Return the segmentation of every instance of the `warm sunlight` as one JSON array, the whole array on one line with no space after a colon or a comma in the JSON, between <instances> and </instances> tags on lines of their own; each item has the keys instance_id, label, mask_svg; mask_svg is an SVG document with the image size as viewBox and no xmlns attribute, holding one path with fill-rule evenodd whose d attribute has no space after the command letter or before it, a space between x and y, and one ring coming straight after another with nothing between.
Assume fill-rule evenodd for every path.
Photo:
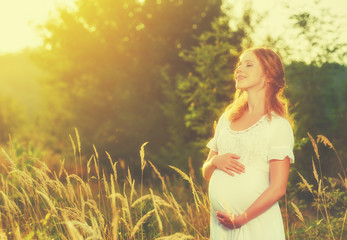
<instances>
[{"instance_id":1,"label":"warm sunlight","mask_svg":"<svg viewBox=\"0 0 347 240\"><path fill-rule=\"evenodd\" d=\"M0 31L1 35L0 42L0 54L11 53L16 52L28 47L35 47L42 44L42 38L36 29L37 25L42 24L51 16L55 16L57 13L57 7L65 7L73 9L75 0L13 0L9 1L5 0L0 0ZM288 14L285 10L281 1L268 0L264 1L253 1L253 8L261 13L271 10L268 14L267 20L258 29L260 33L269 33L269 29L271 29L271 34L278 35L284 31L283 26L284 25ZM346 13L342 12L346 4L344 0L322 0L321 3L338 15L343 29L342 28L341 38L347 39L347 24L343 24L347 21ZM226 2L238 7L236 9L243 9L244 2L237 0L226 0ZM238 12L233 13L237 15L242 13ZM137 0L140 2L144 2L146 0Z\"/></svg>"},{"instance_id":2,"label":"warm sunlight","mask_svg":"<svg viewBox=\"0 0 347 240\"><path fill-rule=\"evenodd\" d=\"M0 53L11 53L19 51L27 47L35 47L42 44L42 39L34 27L45 22L49 16L54 16L57 12L57 7L67 7L72 8L73 6L74 0L29 0L31 1L23 0L0 0L0 31L1 35L0 42Z\"/></svg>"},{"instance_id":3,"label":"warm sunlight","mask_svg":"<svg viewBox=\"0 0 347 240\"><path fill-rule=\"evenodd\" d=\"M289 16L293 14L294 11L299 9L309 11L314 11L317 5L316 1L310 0L305 1L297 0L288 1L280 0L252 0L252 9L256 12L266 17L257 28L254 35L259 36L260 43L264 37L268 34L274 37L286 35L288 32L288 27L290 24ZM335 19L334 24L339 24L341 27L340 39L343 43L347 41L347 15L345 10L347 9L347 0L320 0L318 5L330 11L336 16ZM237 16L241 16L245 6L248 6L248 1L236 0L224 0L224 3L235 6L231 14Z\"/></svg>"},{"instance_id":4,"label":"warm sunlight","mask_svg":"<svg viewBox=\"0 0 347 240\"><path fill-rule=\"evenodd\" d=\"M98 239L113 240L216 239L239 240L243 239L338 240L347 239L347 131L347 61L347 0L6 0L0 0L0 240L15 239Z\"/></svg>"}]
</instances>

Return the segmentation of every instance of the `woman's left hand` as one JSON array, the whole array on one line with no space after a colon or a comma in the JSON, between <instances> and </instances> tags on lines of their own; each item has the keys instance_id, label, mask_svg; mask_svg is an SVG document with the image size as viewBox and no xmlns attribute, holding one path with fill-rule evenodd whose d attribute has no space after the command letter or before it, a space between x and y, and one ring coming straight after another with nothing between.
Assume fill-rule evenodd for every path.
<instances>
[{"instance_id":1,"label":"woman's left hand","mask_svg":"<svg viewBox=\"0 0 347 240\"><path fill-rule=\"evenodd\" d=\"M228 214L224 212L220 211L217 211L216 214L218 221L223 225L231 229L235 229L239 228L247 222L247 217L242 214L237 216L233 214Z\"/></svg>"}]
</instances>

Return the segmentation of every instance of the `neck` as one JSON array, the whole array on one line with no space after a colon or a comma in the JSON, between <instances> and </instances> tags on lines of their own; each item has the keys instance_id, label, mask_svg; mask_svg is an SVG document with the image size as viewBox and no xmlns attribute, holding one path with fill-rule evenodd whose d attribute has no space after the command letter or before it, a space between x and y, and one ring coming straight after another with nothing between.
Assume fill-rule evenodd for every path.
<instances>
[{"instance_id":1,"label":"neck","mask_svg":"<svg viewBox=\"0 0 347 240\"><path fill-rule=\"evenodd\" d=\"M248 113L252 114L263 115L266 113L265 110L265 98L266 94L265 87L264 89L257 91L249 91L247 92L248 96Z\"/></svg>"}]
</instances>

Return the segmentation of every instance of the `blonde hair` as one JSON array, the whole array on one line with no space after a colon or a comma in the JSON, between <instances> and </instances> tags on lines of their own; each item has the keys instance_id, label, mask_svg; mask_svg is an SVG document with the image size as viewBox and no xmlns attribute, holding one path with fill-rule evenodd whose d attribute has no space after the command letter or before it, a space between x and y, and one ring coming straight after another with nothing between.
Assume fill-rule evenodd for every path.
<instances>
[{"instance_id":1,"label":"blonde hair","mask_svg":"<svg viewBox=\"0 0 347 240\"><path fill-rule=\"evenodd\" d=\"M289 120L290 118L288 111L288 101L284 95L283 90L286 85L284 77L284 68L283 64L279 55L269 48L260 47L258 48L253 48L245 50L242 54L246 52L251 51L255 54L258 60L267 79L268 86L266 90L265 112L270 120L271 118L271 113L272 111L281 116ZM244 90L237 89L235 93L234 100L225 110L229 119L232 121L239 119L248 109L248 99L247 94Z\"/></svg>"}]
</instances>

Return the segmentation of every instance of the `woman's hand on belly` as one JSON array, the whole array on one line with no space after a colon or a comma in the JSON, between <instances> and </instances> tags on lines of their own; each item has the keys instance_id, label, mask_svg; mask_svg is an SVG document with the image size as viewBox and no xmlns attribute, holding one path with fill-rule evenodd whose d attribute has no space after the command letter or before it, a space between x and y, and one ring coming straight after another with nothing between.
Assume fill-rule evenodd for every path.
<instances>
[{"instance_id":1,"label":"woman's hand on belly","mask_svg":"<svg viewBox=\"0 0 347 240\"><path fill-rule=\"evenodd\" d=\"M239 228L243 225L247 223L247 216L243 214L237 216L233 214L228 214L224 212L220 211L217 211L216 214L218 221L223 225L228 228L233 229Z\"/></svg>"},{"instance_id":2,"label":"woman's hand on belly","mask_svg":"<svg viewBox=\"0 0 347 240\"><path fill-rule=\"evenodd\" d=\"M226 154L218 155L217 155L212 158L212 162L214 166L218 169L223 171L232 176L234 176L234 173L240 174L244 172L245 172L245 166L238 161L238 160L240 157L238 155L229 153L224 153Z\"/></svg>"}]
</instances>

